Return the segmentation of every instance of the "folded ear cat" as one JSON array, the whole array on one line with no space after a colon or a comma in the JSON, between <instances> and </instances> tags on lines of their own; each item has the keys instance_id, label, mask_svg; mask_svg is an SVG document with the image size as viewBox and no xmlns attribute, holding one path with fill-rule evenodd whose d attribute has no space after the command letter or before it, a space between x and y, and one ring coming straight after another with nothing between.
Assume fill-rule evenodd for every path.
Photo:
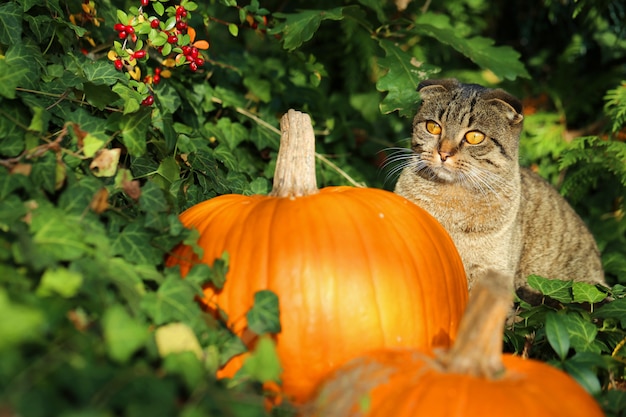
<instances>
[{"instance_id":1,"label":"folded ear cat","mask_svg":"<svg viewBox=\"0 0 626 417\"><path fill-rule=\"evenodd\" d=\"M519 140L523 124L522 106L519 100L500 89L490 89L474 84L463 84L454 79L427 80L418 86L422 101L413 122L411 156L404 159L404 166L394 191L427 210L447 229L455 243L464 263L470 289L476 279L491 268L515 277L514 285L519 295L530 301L536 301L535 293L527 284L527 275L536 274L546 278L604 283L604 275L597 246L586 225L555 189L535 173L520 166L518 158Z\"/></svg>"}]
</instances>

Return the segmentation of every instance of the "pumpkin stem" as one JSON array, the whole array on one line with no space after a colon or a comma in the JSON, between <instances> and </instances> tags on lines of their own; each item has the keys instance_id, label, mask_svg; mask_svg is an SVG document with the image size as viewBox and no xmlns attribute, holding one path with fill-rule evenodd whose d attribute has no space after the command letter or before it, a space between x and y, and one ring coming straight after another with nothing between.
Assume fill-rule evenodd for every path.
<instances>
[{"instance_id":1,"label":"pumpkin stem","mask_svg":"<svg viewBox=\"0 0 626 417\"><path fill-rule=\"evenodd\" d=\"M281 131L281 138L274 176L273 188L269 195L275 197L297 197L315 194L319 191L317 187L315 167L315 139L311 120L308 114L290 109L281 119L280 123Z\"/></svg>"},{"instance_id":2,"label":"pumpkin stem","mask_svg":"<svg viewBox=\"0 0 626 417\"><path fill-rule=\"evenodd\" d=\"M513 299L512 277L490 269L473 288L467 307L459 326L457 337L453 346L439 359L449 372L460 373L493 379L501 375L504 369L502 361L503 337L503 328L511 307Z\"/></svg>"}]
</instances>

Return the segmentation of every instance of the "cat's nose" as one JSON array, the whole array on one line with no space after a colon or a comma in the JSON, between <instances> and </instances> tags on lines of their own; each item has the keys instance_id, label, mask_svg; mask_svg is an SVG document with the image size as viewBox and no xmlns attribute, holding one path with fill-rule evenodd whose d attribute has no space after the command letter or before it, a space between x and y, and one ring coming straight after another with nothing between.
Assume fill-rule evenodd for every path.
<instances>
[{"instance_id":1,"label":"cat's nose","mask_svg":"<svg viewBox=\"0 0 626 417\"><path fill-rule=\"evenodd\" d=\"M453 153L451 152L438 151L439 154L442 162L446 161L449 157L453 155Z\"/></svg>"}]
</instances>

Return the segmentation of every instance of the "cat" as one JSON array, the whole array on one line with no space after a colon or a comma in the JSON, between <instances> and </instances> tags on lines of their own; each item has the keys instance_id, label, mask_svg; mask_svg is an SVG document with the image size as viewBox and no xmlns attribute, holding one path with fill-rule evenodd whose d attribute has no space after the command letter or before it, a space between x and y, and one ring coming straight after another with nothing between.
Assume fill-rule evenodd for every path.
<instances>
[{"instance_id":1,"label":"cat","mask_svg":"<svg viewBox=\"0 0 626 417\"><path fill-rule=\"evenodd\" d=\"M527 284L527 276L534 274L545 278L600 283L605 283L599 250L593 237L582 220L560 194L540 176L518 164L519 140L524 118L520 101L503 90L486 88L476 84L462 84L457 79L425 80L418 88L422 101L414 119L410 155L404 155L400 174L394 191L425 209L441 223L453 239L465 267L469 288L491 268L514 278L514 287L521 298L536 304L541 296Z\"/></svg>"}]
</instances>

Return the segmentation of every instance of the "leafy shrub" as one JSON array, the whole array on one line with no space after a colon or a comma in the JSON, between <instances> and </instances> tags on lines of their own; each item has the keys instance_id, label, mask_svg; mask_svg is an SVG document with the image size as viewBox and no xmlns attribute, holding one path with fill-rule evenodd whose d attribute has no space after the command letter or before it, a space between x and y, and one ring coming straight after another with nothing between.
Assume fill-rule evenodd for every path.
<instances>
[{"instance_id":1,"label":"leafy shrub","mask_svg":"<svg viewBox=\"0 0 626 417\"><path fill-rule=\"evenodd\" d=\"M194 243L196 235L180 226L177 213L198 202L224 193L266 193L270 187L278 141L278 117L291 107L312 115L318 137L319 183L388 186L380 172L381 151L408 137L409 120L418 99L415 89L420 80L435 75L459 75L470 81L497 82L536 74L538 51L526 51L526 67L512 48L495 44L488 36L492 24L483 13L492 6L486 1L450 0L439 5L409 3L404 12L391 2L315 2L315 9L307 2L218 2L19 0L0 4L0 315L0 410L27 416L64 415L265 415L260 383L277 371L271 346L254 356L253 363L234 381L214 381L214 370L244 347L223 325L192 302L203 282L224 280L227 260L212 269L199 266L183 281L175 269L164 269L163 258L180 241ZM624 282L624 227L618 210L608 211L607 204L619 201L624 182L622 141L604 141L598 136L529 155L528 163L537 163L556 177L553 161L564 154L561 167L569 169L563 191L584 203L577 207L590 219L604 253L605 265L616 281ZM580 314L583 323L599 326L601 350L588 362L573 359L583 350L572 341L574 357L562 341L551 352L540 336L551 306L522 306L528 318L508 336L516 350L525 334L536 332L533 354L587 376L599 369L591 388L623 380L623 369L607 363L610 348L619 359L623 324L613 315L579 313L579 298L563 301L567 313ZM606 110L621 130L623 115L617 89ZM606 391L606 408L617 415L624 400L614 391ZM601 307L618 311L624 293L615 286L610 293L618 300ZM561 120L549 108L543 126L558 127ZM174 42L167 37L180 20L187 25ZM175 338L186 341L179 349L166 342ZM609 21L598 7L598 24ZM551 12L556 5L546 4L538 10ZM290 414L288 404L273 413ZM545 143L537 129L535 143ZM188 48L197 45L196 58Z\"/></svg>"}]
</instances>

